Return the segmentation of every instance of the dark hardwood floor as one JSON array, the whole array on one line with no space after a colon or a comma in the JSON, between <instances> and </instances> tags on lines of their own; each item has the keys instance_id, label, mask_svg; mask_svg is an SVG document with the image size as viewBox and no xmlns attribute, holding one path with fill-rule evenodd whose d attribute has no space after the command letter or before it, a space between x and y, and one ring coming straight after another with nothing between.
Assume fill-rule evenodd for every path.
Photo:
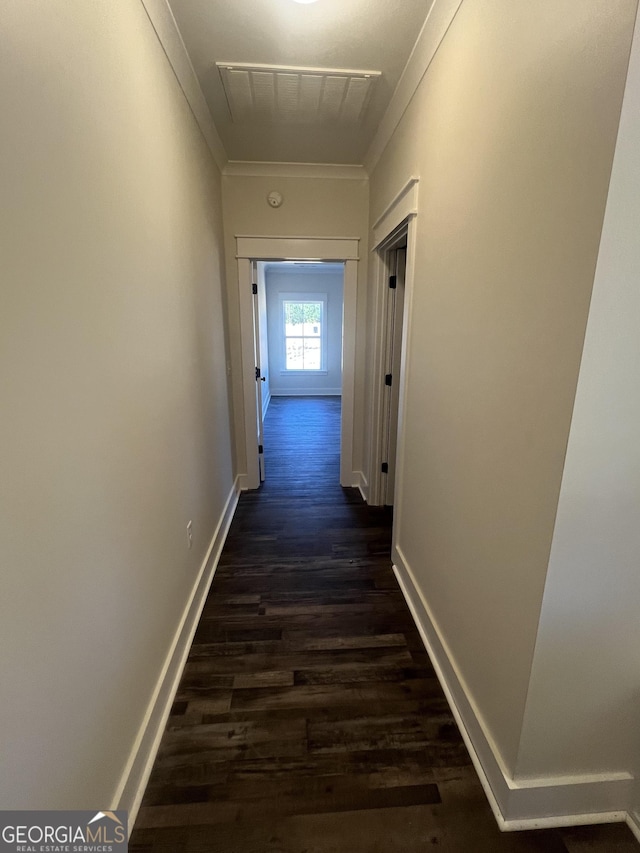
<instances>
[{"instance_id":1,"label":"dark hardwood floor","mask_svg":"<svg viewBox=\"0 0 640 853\"><path fill-rule=\"evenodd\" d=\"M391 511L367 506L356 490L339 487L339 398L273 398L265 421L266 481L258 492L243 493L207 600L130 843L132 853L414 853L427 850L469 853L569 853L638 851L632 834L622 825L500 834L440 687L390 568Z\"/></svg>"}]
</instances>

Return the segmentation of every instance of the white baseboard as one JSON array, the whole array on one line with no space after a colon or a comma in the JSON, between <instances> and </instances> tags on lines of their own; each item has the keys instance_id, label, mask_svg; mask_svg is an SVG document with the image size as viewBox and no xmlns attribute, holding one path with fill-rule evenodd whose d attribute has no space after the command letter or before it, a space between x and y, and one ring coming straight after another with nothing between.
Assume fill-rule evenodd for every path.
<instances>
[{"instance_id":1,"label":"white baseboard","mask_svg":"<svg viewBox=\"0 0 640 853\"><path fill-rule=\"evenodd\" d=\"M280 390L272 389L271 394L272 397L283 396L287 397L290 396L342 396L341 388L324 389L316 390L311 390L303 388L294 389Z\"/></svg>"},{"instance_id":2,"label":"white baseboard","mask_svg":"<svg viewBox=\"0 0 640 853\"><path fill-rule=\"evenodd\" d=\"M368 503L369 489L369 484L363 472L359 471L360 472L354 472L354 485L358 488L365 503Z\"/></svg>"},{"instance_id":3,"label":"white baseboard","mask_svg":"<svg viewBox=\"0 0 640 853\"><path fill-rule=\"evenodd\" d=\"M626 820L627 824L634 835L640 843L640 812L633 810L627 814Z\"/></svg>"},{"instance_id":4,"label":"white baseboard","mask_svg":"<svg viewBox=\"0 0 640 853\"><path fill-rule=\"evenodd\" d=\"M129 818L129 833L131 833L153 765L200 617L228 532L238 502L239 485L237 480L229 494L206 555L178 626L126 766L115 794L112 809L127 810Z\"/></svg>"},{"instance_id":5,"label":"white baseboard","mask_svg":"<svg viewBox=\"0 0 640 853\"><path fill-rule=\"evenodd\" d=\"M270 392L262 398L262 414L263 420L266 415L272 396Z\"/></svg>"},{"instance_id":6,"label":"white baseboard","mask_svg":"<svg viewBox=\"0 0 640 853\"><path fill-rule=\"evenodd\" d=\"M398 545L393 548L394 571L437 674L499 826L504 831L614 822L629 820L627 814L634 779L630 773L617 773L531 779L513 779L507 770L499 750L486 725L436 623L428 604L420 593L413 573Z\"/></svg>"}]
</instances>

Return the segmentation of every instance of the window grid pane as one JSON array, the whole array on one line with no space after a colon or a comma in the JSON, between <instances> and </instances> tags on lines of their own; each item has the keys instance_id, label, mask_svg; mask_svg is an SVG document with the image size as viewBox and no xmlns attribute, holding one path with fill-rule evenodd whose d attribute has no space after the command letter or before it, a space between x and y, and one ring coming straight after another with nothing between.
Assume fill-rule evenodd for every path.
<instances>
[{"instance_id":1,"label":"window grid pane","mask_svg":"<svg viewBox=\"0 0 640 853\"><path fill-rule=\"evenodd\" d=\"M285 369L290 370L322 370L322 339L323 303L316 301L284 301L284 310L285 340Z\"/></svg>"}]
</instances>

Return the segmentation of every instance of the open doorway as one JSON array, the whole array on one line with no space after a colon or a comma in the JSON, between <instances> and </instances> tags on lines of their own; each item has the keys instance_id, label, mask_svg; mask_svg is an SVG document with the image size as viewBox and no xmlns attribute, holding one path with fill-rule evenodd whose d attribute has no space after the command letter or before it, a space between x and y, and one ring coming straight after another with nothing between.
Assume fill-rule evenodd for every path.
<instances>
[{"instance_id":1,"label":"open doorway","mask_svg":"<svg viewBox=\"0 0 640 853\"><path fill-rule=\"evenodd\" d=\"M406 327L410 304L409 251L413 244L410 217L388 233L376 247L375 257L376 286L374 320L372 324L372 384L370 480L367 501L372 504L397 507L399 490L398 485L401 474L402 412L403 384L405 380Z\"/></svg>"},{"instance_id":2,"label":"open doorway","mask_svg":"<svg viewBox=\"0 0 640 853\"><path fill-rule=\"evenodd\" d=\"M258 264L258 286L264 288L264 307L261 339L266 336L270 396L342 396L343 307L344 263L292 262L262 262Z\"/></svg>"},{"instance_id":3,"label":"open doorway","mask_svg":"<svg viewBox=\"0 0 640 853\"><path fill-rule=\"evenodd\" d=\"M292 238L236 237L242 356L242 379L244 410L243 425L245 436L246 470L240 474L240 486L246 490L260 486L263 450L261 423L266 398L273 394L272 374L263 381L263 366L259 361L265 358L261 351L260 318L259 281L258 263L297 261L341 265L343 272L342 338L340 448L340 485L355 486L359 481L359 473L353 471L356 313L358 273L359 240L347 238ZM306 349L313 350L311 343Z\"/></svg>"},{"instance_id":4,"label":"open doorway","mask_svg":"<svg viewBox=\"0 0 640 853\"><path fill-rule=\"evenodd\" d=\"M394 506L394 525L401 515L403 469L408 461L404 458L403 425L404 389L408 368L411 307L415 264L419 179L413 176L401 189L373 225L372 279L373 285L370 318L370 400L369 481L366 485L366 498L369 504Z\"/></svg>"},{"instance_id":5,"label":"open doorway","mask_svg":"<svg viewBox=\"0 0 640 853\"><path fill-rule=\"evenodd\" d=\"M276 397L331 397L340 399L342 392L344 263L301 261L259 261L253 263L254 281L254 324L256 367L256 401L260 481L268 476L264 462L265 444L263 422L271 400Z\"/></svg>"},{"instance_id":6,"label":"open doorway","mask_svg":"<svg viewBox=\"0 0 640 853\"><path fill-rule=\"evenodd\" d=\"M382 390L381 447L382 503L387 506L393 506L395 502L396 465L399 410L400 380L402 369L402 354L407 238L405 229L398 237L392 248L387 249L385 253L385 262L388 272L385 300L385 332L383 348L384 360L384 386Z\"/></svg>"}]
</instances>

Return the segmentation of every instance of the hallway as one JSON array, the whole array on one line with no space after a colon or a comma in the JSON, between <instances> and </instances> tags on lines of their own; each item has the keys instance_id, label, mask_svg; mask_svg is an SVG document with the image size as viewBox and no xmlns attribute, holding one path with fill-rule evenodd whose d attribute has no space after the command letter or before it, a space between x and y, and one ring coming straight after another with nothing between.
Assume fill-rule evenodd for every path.
<instances>
[{"instance_id":1,"label":"hallway","mask_svg":"<svg viewBox=\"0 0 640 853\"><path fill-rule=\"evenodd\" d=\"M265 456L267 479L259 491L243 493L208 597L131 841L131 853L412 853L433 848L450 853L550 852L555 853L620 853L637 849L628 828L619 825L501 835L389 565L391 511L366 506L357 491L338 486L340 398L276 398L272 399L265 422Z\"/></svg>"}]
</instances>

